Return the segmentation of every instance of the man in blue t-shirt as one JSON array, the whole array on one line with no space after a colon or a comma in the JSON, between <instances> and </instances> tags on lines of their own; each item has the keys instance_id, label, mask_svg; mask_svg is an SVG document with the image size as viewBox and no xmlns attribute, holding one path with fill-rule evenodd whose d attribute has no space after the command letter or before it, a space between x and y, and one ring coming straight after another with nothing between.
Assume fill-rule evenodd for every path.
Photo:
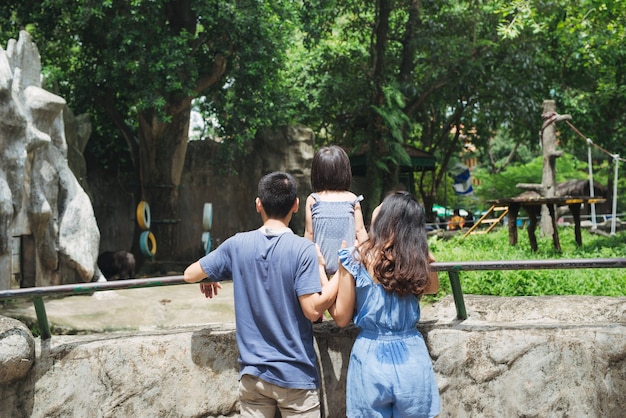
<instances>
[{"instance_id":1,"label":"man in blue t-shirt","mask_svg":"<svg viewBox=\"0 0 626 418\"><path fill-rule=\"evenodd\" d=\"M319 382L314 347L312 322L318 319L334 302L338 289L336 280L329 281L324 273L323 260L312 241L294 234L288 226L292 216L299 208L296 180L285 172L273 172L260 179L255 206L263 221L263 226L256 230L237 234L227 240L216 249L189 266L184 273L184 281L192 283L208 278L212 281L201 283L201 291L210 299L221 287L217 281L233 278L236 330L240 364L239 383L240 412L242 417L274 417L276 408L285 416L320 417Z\"/></svg>"}]
</instances>

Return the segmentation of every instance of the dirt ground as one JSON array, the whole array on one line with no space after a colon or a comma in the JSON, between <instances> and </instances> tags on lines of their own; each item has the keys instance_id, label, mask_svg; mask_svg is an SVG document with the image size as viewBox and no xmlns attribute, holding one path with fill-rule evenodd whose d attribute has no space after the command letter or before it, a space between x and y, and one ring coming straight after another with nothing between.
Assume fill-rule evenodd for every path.
<instances>
[{"instance_id":1,"label":"dirt ground","mask_svg":"<svg viewBox=\"0 0 626 418\"><path fill-rule=\"evenodd\" d=\"M155 330L215 323L234 322L233 294L232 281L222 282L223 289L212 299L207 299L200 293L198 284L184 284L170 286L98 291L90 295L69 296L61 298L44 298L45 307L52 334L101 332L139 330ZM36 313L31 299L17 299L0 303L0 315L18 319L30 326L36 323Z\"/></svg>"},{"instance_id":2,"label":"dirt ground","mask_svg":"<svg viewBox=\"0 0 626 418\"><path fill-rule=\"evenodd\" d=\"M224 281L218 295L209 300L200 293L199 284L184 284L168 286L98 291L90 295L79 295L53 298L49 297L44 298L45 309L52 335L69 334L87 334L97 332L165 330L180 327L227 323L234 322L233 286L232 281ZM0 315L17 319L23 322L31 329L36 328L37 320L34 305L30 299L24 298L0 302ZM427 318L432 306L428 304L422 304L422 317ZM326 312L326 320L333 321Z\"/></svg>"}]
</instances>

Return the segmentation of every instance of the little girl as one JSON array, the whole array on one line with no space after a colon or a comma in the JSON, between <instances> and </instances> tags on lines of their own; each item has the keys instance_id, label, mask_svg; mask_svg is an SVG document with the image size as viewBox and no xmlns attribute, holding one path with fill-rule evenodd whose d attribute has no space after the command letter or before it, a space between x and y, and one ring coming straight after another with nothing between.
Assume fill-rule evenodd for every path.
<instances>
[{"instance_id":1,"label":"little girl","mask_svg":"<svg viewBox=\"0 0 626 418\"><path fill-rule=\"evenodd\" d=\"M314 193L308 196L306 203L306 212L305 237L318 244L326 263L326 272L329 276L335 273L338 267L338 251L344 241L353 246L356 238L361 243L367 241L367 232L364 225L360 202L364 198L349 191L352 179L352 174L349 158L346 152L339 146L322 147L314 156L311 169L311 183Z\"/></svg>"},{"instance_id":2,"label":"little girl","mask_svg":"<svg viewBox=\"0 0 626 418\"><path fill-rule=\"evenodd\" d=\"M335 303L329 310L339 327L344 327L352 321L360 330L352 349L348 367L346 391L346 417L433 417L440 413L440 399L430 356L422 336L416 327L420 317L419 297L423 294L436 293L438 282L435 272L430 272L429 263L434 260L428 249L424 212L416 200L407 192L394 192L386 197L381 205L374 210L370 230L370 239L356 248L345 248L340 251L339 290Z\"/></svg>"}]
</instances>

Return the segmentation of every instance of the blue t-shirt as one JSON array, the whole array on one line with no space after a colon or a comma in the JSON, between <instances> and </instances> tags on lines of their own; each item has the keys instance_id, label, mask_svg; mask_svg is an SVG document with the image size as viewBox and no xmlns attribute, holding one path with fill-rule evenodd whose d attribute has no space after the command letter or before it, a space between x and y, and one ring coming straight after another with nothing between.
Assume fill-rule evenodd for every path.
<instances>
[{"instance_id":1,"label":"blue t-shirt","mask_svg":"<svg viewBox=\"0 0 626 418\"><path fill-rule=\"evenodd\" d=\"M240 369L239 378L245 374L256 376L268 382L282 387L301 389L316 389L319 384L313 338L313 329L311 321L305 317L298 300L299 296L321 292L321 288L316 249L311 241L296 235L289 229L273 233L264 227L257 230L239 233L228 239L212 252L200 259L200 265L209 278L217 281L232 278L233 282L237 340L238 344Z\"/></svg>"}]
</instances>

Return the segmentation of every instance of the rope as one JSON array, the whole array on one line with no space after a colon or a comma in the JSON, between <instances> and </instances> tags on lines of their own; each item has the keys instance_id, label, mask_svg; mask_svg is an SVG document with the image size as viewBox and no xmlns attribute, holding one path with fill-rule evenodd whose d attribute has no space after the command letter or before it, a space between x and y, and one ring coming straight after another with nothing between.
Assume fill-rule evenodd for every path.
<instances>
[{"instance_id":1,"label":"rope","mask_svg":"<svg viewBox=\"0 0 626 418\"><path fill-rule=\"evenodd\" d=\"M596 144L589 138L583 135L572 123L567 120L565 122L572 130L586 141L588 145L591 145L608 155L614 159L616 159L623 162L626 162L626 159L622 158L619 157L619 155L610 153L609 151L600 146Z\"/></svg>"},{"instance_id":2,"label":"rope","mask_svg":"<svg viewBox=\"0 0 626 418\"><path fill-rule=\"evenodd\" d=\"M556 121L565 120L566 124L578 135L586 141L588 146L592 145L604 153L608 155L613 159L615 167L613 189L614 187L613 196L611 227L611 235L615 235L616 225L616 207L617 201L616 197L617 193L618 175L618 171L619 161L625 162L626 159L620 158L618 154L612 154L607 150L596 144L589 138L585 136L568 120L572 117L568 115L561 117L555 112L548 112L541 115L544 120L540 134L540 144L543 135L543 131L547 126ZM591 154L589 151L590 188L590 192L593 196L593 185L591 163ZM595 229L595 209L592 203L593 223L593 229Z\"/></svg>"}]
</instances>

